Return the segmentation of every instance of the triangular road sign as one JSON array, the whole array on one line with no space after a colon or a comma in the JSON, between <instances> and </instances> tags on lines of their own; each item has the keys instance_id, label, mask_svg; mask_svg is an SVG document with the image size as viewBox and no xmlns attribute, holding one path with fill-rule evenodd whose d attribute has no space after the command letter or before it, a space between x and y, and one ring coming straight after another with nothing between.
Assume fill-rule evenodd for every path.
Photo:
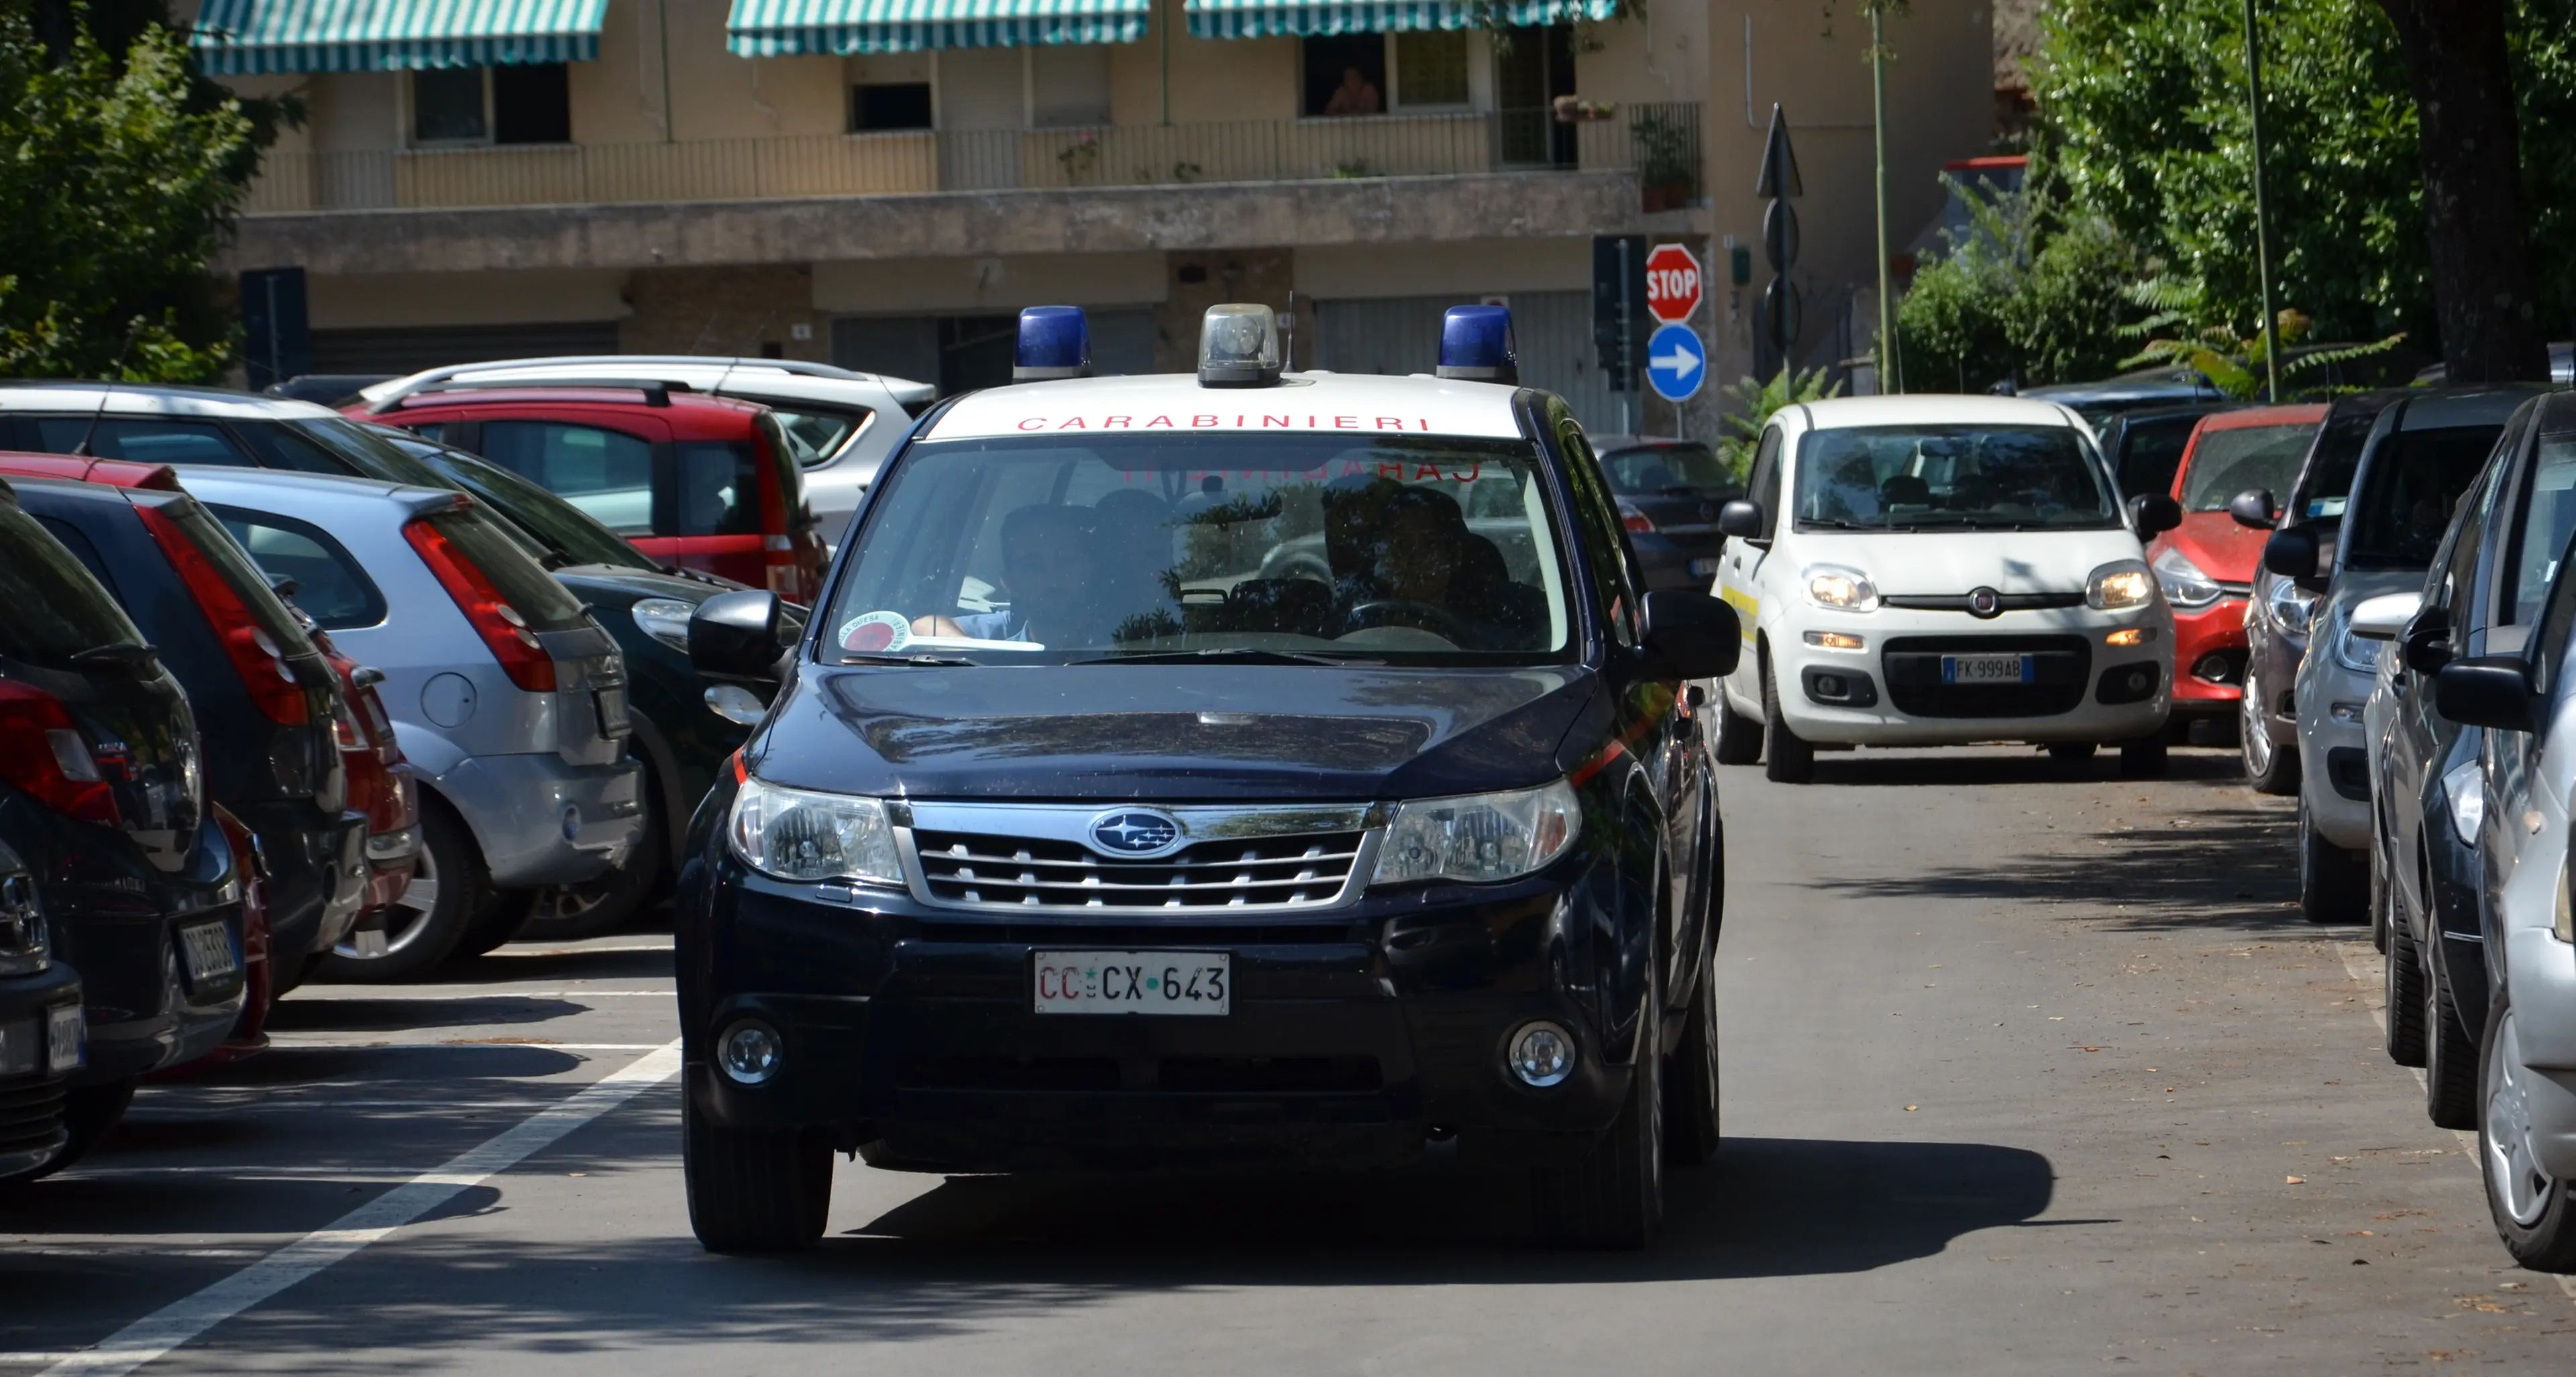
<instances>
[{"instance_id":1,"label":"triangular road sign","mask_svg":"<svg viewBox=\"0 0 2576 1377\"><path fill-rule=\"evenodd\" d=\"M1794 197L1802 195L1802 185L1782 107L1775 102L1771 115L1765 154L1756 189L1757 195L1775 199Z\"/></svg>"}]
</instances>

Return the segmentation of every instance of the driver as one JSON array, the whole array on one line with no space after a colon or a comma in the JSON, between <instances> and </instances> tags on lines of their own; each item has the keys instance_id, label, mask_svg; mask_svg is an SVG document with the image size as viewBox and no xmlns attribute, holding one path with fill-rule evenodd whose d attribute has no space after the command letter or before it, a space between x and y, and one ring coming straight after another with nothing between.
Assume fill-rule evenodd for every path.
<instances>
[{"instance_id":1,"label":"driver","mask_svg":"<svg viewBox=\"0 0 2576 1377\"><path fill-rule=\"evenodd\" d=\"M914 619L910 628L915 635L1077 646L1099 642L1097 531L1089 509L1042 504L1016 508L1004 517L1000 529L1004 561L1002 584L1011 601L1004 610L951 617L933 614Z\"/></svg>"},{"instance_id":2,"label":"driver","mask_svg":"<svg viewBox=\"0 0 2576 1377\"><path fill-rule=\"evenodd\" d=\"M1326 512L1326 544L1346 633L1380 623L1352 619L1362 609L1383 606L1386 621L1483 646L1517 645L1532 628L1522 627L1524 609L1497 550L1471 531L1456 500L1437 490L1377 479L1329 496Z\"/></svg>"}]
</instances>

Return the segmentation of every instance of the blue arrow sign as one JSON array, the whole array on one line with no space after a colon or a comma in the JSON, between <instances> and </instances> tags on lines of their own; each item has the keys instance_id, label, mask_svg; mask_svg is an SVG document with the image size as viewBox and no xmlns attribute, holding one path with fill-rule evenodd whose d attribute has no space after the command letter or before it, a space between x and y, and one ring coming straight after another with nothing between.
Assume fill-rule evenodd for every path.
<instances>
[{"instance_id":1,"label":"blue arrow sign","mask_svg":"<svg viewBox=\"0 0 2576 1377\"><path fill-rule=\"evenodd\" d=\"M1656 330L1650 338L1646 352L1647 374L1652 388L1666 399L1677 402L1688 399L1698 391L1704 379L1707 359L1704 345L1686 324L1667 324Z\"/></svg>"}]
</instances>

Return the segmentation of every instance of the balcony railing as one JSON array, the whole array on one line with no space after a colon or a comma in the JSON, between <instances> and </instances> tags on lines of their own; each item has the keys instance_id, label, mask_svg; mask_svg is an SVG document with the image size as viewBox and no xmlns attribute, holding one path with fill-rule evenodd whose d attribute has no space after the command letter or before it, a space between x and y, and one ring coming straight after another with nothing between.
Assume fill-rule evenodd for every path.
<instances>
[{"instance_id":1,"label":"balcony railing","mask_svg":"<svg viewBox=\"0 0 2576 1377\"><path fill-rule=\"evenodd\" d=\"M980 131L932 131L622 144L585 144L404 151L272 153L244 208L250 214L776 199L974 190L1344 179L1554 168L1638 171L1651 210L1696 194L1700 165L1697 103L1625 105L1608 118L1565 125L1543 110L1354 118Z\"/></svg>"}]
</instances>

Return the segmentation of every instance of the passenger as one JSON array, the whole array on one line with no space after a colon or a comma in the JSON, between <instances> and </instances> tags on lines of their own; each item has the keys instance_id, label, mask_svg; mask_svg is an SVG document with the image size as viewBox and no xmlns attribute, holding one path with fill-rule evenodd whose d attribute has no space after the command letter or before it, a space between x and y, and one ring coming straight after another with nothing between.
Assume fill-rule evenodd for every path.
<instances>
[{"instance_id":1,"label":"passenger","mask_svg":"<svg viewBox=\"0 0 2576 1377\"><path fill-rule=\"evenodd\" d=\"M1002 584L1011 601L1003 610L952 617L934 614L915 618L910 627L915 635L1060 645L1095 645L1107 643L1099 601L1098 527L1089 509L1034 504L1010 511L1000 524L1004 563Z\"/></svg>"}]
</instances>

